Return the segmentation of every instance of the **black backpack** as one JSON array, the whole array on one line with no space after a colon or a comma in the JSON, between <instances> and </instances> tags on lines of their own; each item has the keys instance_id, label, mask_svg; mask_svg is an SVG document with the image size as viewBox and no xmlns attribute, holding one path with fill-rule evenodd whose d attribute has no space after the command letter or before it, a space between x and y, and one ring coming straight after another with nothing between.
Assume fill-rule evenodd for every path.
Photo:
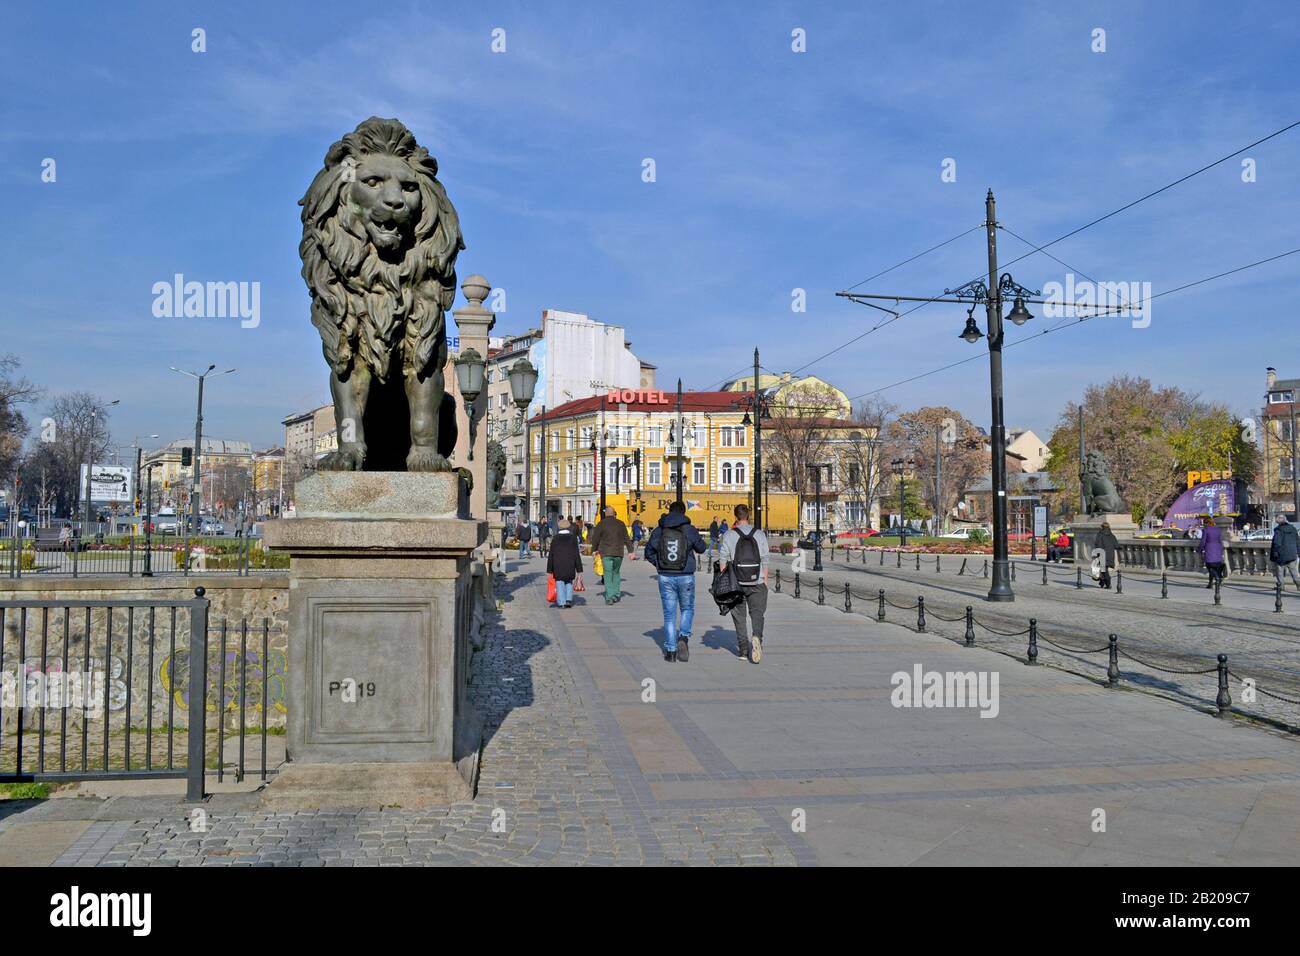
<instances>
[{"instance_id":1,"label":"black backpack","mask_svg":"<svg viewBox=\"0 0 1300 956\"><path fill-rule=\"evenodd\" d=\"M737 582L742 585L754 585L760 582L762 562L759 547L754 537L756 529L752 528L747 532L740 532L737 528L738 539L734 551L733 564Z\"/></svg>"},{"instance_id":2,"label":"black backpack","mask_svg":"<svg viewBox=\"0 0 1300 956\"><path fill-rule=\"evenodd\" d=\"M690 547L689 539L681 526L665 527L660 529L661 534L657 554L657 566L659 570L674 573L681 573L686 570Z\"/></svg>"}]
</instances>

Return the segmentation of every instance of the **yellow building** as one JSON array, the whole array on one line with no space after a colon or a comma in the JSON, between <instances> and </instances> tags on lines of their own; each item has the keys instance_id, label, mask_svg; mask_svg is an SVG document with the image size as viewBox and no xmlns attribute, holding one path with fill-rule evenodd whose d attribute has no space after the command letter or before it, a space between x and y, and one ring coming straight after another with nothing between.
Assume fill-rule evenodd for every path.
<instances>
[{"instance_id":1,"label":"yellow building","mask_svg":"<svg viewBox=\"0 0 1300 956\"><path fill-rule=\"evenodd\" d=\"M568 402L528 421L529 489L530 516L541 516L542 479L545 475L547 513L591 519L597 516L602 480L607 494L641 492L643 496L676 494L677 472L681 467L683 496L751 493L753 472L753 427L744 423L749 407L749 396L735 392L688 392L683 395L679 436L676 395L652 389L628 389Z\"/></svg>"}]
</instances>

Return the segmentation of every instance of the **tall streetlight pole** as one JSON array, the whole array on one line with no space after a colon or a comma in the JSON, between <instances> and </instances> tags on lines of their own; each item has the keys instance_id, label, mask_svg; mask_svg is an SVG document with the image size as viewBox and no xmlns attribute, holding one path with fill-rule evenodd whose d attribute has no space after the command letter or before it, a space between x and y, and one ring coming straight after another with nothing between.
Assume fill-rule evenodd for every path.
<instances>
[{"instance_id":1,"label":"tall streetlight pole","mask_svg":"<svg viewBox=\"0 0 1300 956\"><path fill-rule=\"evenodd\" d=\"M201 470L200 465L203 415L202 413L205 378L215 370L215 364L211 364L204 372L198 373L170 367L174 371L194 378L198 381L197 403L191 491L191 515L192 527L195 533L201 536L202 530L200 517L201 497ZM216 374L229 374L235 372L236 368L230 368Z\"/></svg>"},{"instance_id":2,"label":"tall streetlight pole","mask_svg":"<svg viewBox=\"0 0 1300 956\"><path fill-rule=\"evenodd\" d=\"M114 400L109 402L93 406L91 412L91 425L85 454L86 462L86 477L84 495L83 541L91 521L92 489L92 480L94 445L98 413L99 411L119 404L120 400Z\"/></svg>"},{"instance_id":3,"label":"tall streetlight pole","mask_svg":"<svg viewBox=\"0 0 1300 956\"><path fill-rule=\"evenodd\" d=\"M815 490L815 525L814 550L814 571L823 571L821 555L822 547L820 490L822 468L829 469L830 465L825 463L806 466L813 474Z\"/></svg>"},{"instance_id":4,"label":"tall streetlight pole","mask_svg":"<svg viewBox=\"0 0 1300 956\"><path fill-rule=\"evenodd\" d=\"M682 412L682 385L680 377L677 381L676 416L676 451L675 456L677 465L675 477L676 483L676 501L680 504L683 500L684 438Z\"/></svg>"},{"instance_id":5,"label":"tall streetlight pole","mask_svg":"<svg viewBox=\"0 0 1300 956\"><path fill-rule=\"evenodd\" d=\"M752 479L755 488L754 501L754 528L764 529L764 512L761 479L763 474L761 425L762 413L759 379L760 370L759 351L756 346L754 353L753 407L754 413L754 458L752 470Z\"/></svg>"}]
</instances>

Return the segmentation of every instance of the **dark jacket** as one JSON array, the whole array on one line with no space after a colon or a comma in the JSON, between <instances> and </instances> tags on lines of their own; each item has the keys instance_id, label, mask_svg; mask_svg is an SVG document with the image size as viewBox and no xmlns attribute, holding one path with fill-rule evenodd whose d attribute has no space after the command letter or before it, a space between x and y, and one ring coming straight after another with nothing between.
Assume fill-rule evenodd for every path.
<instances>
[{"instance_id":1,"label":"dark jacket","mask_svg":"<svg viewBox=\"0 0 1300 956\"><path fill-rule=\"evenodd\" d=\"M1104 569L1116 568L1116 553L1118 546L1118 540L1111 530L1103 529L1098 533L1093 549L1101 548L1104 552Z\"/></svg>"},{"instance_id":2,"label":"dark jacket","mask_svg":"<svg viewBox=\"0 0 1300 956\"><path fill-rule=\"evenodd\" d=\"M668 513L661 517L656 528L651 533L645 549L645 559L658 569L658 550L663 528L681 527L685 534L690 547L688 551L685 569L680 572L665 571L660 573L670 576L693 575L696 571L695 553L704 553L709 549L707 544L690 522L689 518L683 514Z\"/></svg>"},{"instance_id":3,"label":"dark jacket","mask_svg":"<svg viewBox=\"0 0 1300 956\"><path fill-rule=\"evenodd\" d=\"M553 575L557 581L572 582L578 574L582 572L583 567L576 537L571 529L561 529L552 537L547 563L547 572Z\"/></svg>"},{"instance_id":4,"label":"dark jacket","mask_svg":"<svg viewBox=\"0 0 1300 956\"><path fill-rule=\"evenodd\" d=\"M1270 560L1278 564L1284 564L1296 560L1300 555L1300 538L1294 525L1287 523L1280 523L1276 526L1272 537L1270 551Z\"/></svg>"},{"instance_id":5,"label":"dark jacket","mask_svg":"<svg viewBox=\"0 0 1300 956\"><path fill-rule=\"evenodd\" d=\"M596 525L589 540L593 551L598 551L604 557L622 557L630 550L631 543L626 525L615 516L606 516Z\"/></svg>"}]
</instances>

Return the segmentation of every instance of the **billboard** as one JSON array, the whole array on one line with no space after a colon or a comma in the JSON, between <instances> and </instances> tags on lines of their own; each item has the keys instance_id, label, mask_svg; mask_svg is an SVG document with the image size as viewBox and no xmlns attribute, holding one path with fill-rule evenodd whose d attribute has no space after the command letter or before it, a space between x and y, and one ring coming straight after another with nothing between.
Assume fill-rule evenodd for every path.
<instances>
[{"instance_id":1,"label":"billboard","mask_svg":"<svg viewBox=\"0 0 1300 956\"><path fill-rule=\"evenodd\" d=\"M123 502L132 502L131 481L131 471L130 467L98 465L91 466L90 501ZM86 479L87 465L81 467L81 497L84 502L86 494Z\"/></svg>"},{"instance_id":2,"label":"billboard","mask_svg":"<svg viewBox=\"0 0 1300 956\"><path fill-rule=\"evenodd\" d=\"M1234 481L1230 478L1203 482L1184 491L1167 511L1164 520L1164 528L1174 527L1185 530L1200 524L1203 516L1237 513Z\"/></svg>"}]
</instances>

